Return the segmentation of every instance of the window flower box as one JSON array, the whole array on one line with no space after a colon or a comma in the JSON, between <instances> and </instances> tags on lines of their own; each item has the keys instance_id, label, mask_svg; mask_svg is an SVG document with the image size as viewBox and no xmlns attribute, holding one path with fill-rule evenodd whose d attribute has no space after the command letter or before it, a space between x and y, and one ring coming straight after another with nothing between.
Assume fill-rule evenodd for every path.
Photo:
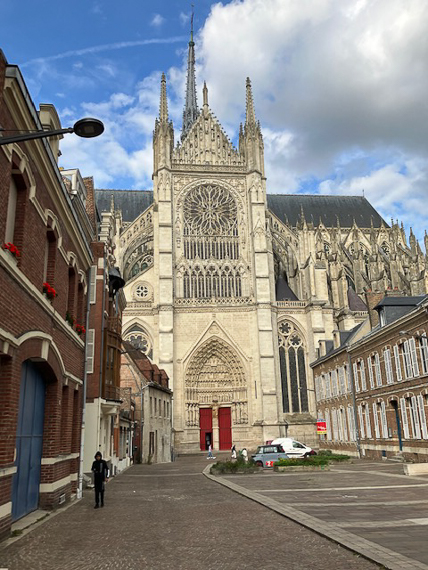
<instances>
[{"instance_id":1,"label":"window flower box","mask_svg":"<svg viewBox=\"0 0 428 570\"><path fill-rule=\"evenodd\" d=\"M80 336L86 333L86 330L84 326L80 324L76 324L75 327L75 329L78 335Z\"/></svg>"},{"instance_id":2,"label":"window flower box","mask_svg":"<svg viewBox=\"0 0 428 570\"><path fill-rule=\"evenodd\" d=\"M57 296L57 292L56 291L49 283L45 282L44 284L43 282L43 292L47 297L48 299L52 301Z\"/></svg>"},{"instance_id":3,"label":"window flower box","mask_svg":"<svg viewBox=\"0 0 428 570\"><path fill-rule=\"evenodd\" d=\"M67 310L66 314L65 319L68 324L73 328L74 327L75 319Z\"/></svg>"},{"instance_id":4,"label":"window flower box","mask_svg":"<svg viewBox=\"0 0 428 570\"><path fill-rule=\"evenodd\" d=\"M4 243L2 247L3 249L8 251L16 258L20 257L20 255L21 255L19 250L13 243L9 242L5 243Z\"/></svg>"}]
</instances>

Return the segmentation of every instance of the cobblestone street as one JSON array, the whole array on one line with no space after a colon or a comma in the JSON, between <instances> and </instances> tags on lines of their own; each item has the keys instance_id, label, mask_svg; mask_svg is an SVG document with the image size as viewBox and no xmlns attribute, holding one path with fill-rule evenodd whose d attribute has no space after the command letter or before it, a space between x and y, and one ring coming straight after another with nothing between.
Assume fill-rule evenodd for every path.
<instances>
[{"instance_id":1,"label":"cobblestone street","mask_svg":"<svg viewBox=\"0 0 428 570\"><path fill-rule=\"evenodd\" d=\"M201 473L207 462L204 457L180 457L172 464L134 466L108 483L106 491L106 507L94 511L92 491L86 491L83 500L45 522L12 544L0 546L0 566L10 570L103 569L240 569L255 567L265 569L285 567L302 570L321 570L325 569L368 570L378 566L264 507L205 478Z\"/></svg>"}]
</instances>

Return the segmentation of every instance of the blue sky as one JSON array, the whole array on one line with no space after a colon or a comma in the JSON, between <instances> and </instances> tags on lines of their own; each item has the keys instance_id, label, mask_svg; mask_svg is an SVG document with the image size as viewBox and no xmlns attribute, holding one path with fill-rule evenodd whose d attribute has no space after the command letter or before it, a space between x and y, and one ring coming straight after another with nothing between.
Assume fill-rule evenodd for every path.
<instances>
[{"instance_id":1,"label":"blue sky","mask_svg":"<svg viewBox=\"0 0 428 570\"><path fill-rule=\"evenodd\" d=\"M428 43L427 39L428 7L426 0L242 0L214 3L208 0L194 0L198 98L205 79L208 85L210 106L233 141L236 137L245 106L245 77L251 77L257 114L264 134L268 192L348 194L365 195L387 220L399 218L421 238L428 223L427 207L428 175L427 143L428 137ZM94 175L96 188L151 188L152 160L151 140L154 120L158 110L160 74L166 72L170 114L179 138L184 95L190 3L179 0L121 0L77 0L73 2L20 0L18 17L16 0L1 0L0 11L2 26L1 47L10 63L19 64L35 104L54 103L64 127L84 116L95 116L105 121L106 133L90 142L68 134L61 142L61 166L79 168L84 176Z\"/></svg>"}]
</instances>

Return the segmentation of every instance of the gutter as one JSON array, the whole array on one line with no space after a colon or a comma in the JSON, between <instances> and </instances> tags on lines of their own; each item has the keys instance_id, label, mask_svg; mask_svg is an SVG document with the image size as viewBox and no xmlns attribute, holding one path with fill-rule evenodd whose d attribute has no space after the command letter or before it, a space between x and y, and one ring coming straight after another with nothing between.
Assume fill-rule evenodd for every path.
<instances>
[{"instance_id":1,"label":"gutter","mask_svg":"<svg viewBox=\"0 0 428 570\"><path fill-rule=\"evenodd\" d=\"M81 499L83 494L83 477L84 455L85 420L86 412L87 375L88 340L88 336L86 332L85 339L84 362L83 387L83 395L82 414L81 431L80 452L79 463L78 482L77 495L77 499ZM89 329L90 299L90 287L88 287L86 318L86 331L90 330ZM91 266L88 270L88 284L91 284L91 273L92 269Z\"/></svg>"}]
</instances>

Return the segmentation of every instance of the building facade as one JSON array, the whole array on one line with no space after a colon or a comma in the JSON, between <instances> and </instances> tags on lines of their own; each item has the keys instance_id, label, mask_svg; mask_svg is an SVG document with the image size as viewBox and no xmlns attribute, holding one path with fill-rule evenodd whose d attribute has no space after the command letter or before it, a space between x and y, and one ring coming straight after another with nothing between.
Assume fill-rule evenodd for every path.
<instances>
[{"instance_id":1,"label":"building facade","mask_svg":"<svg viewBox=\"0 0 428 570\"><path fill-rule=\"evenodd\" d=\"M71 195L57 165L58 137L10 144L0 146L0 323L0 399L2 406L0 417L0 534L7 533L13 521L38 508L51 509L70 499L77 491L81 434L85 346L83 330L86 324L88 279L92 256L90 246L93 236L81 197ZM7 136L8 131L54 129L62 128L53 105L41 105L39 111L34 107L19 68L8 64L0 51L0 122ZM70 324L67 314L75 314L75 322Z\"/></svg>"},{"instance_id":2,"label":"building facade","mask_svg":"<svg viewBox=\"0 0 428 570\"><path fill-rule=\"evenodd\" d=\"M169 387L169 380L165 371L160 369L150 361L148 357L128 342L124 342L121 364L121 389L123 394L127 393L127 398L135 400L134 420L133 455L134 462L149 463L162 463L171 461L174 453L173 442L172 419L173 394Z\"/></svg>"},{"instance_id":3,"label":"building facade","mask_svg":"<svg viewBox=\"0 0 428 570\"><path fill-rule=\"evenodd\" d=\"M116 254L125 283L127 306L123 316L123 339L136 343L168 373L174 394L174 424L176 447L181 452L205 449L210 441L216 449L228 449L232 443L247 447L287 434L314 445L316 412L313 380L309 364L315 359L319 340L333 339L334 330L349 331L368 316L363 291L398 287L404 294L415 295L426 291L425 257L412 233L408 245L404 229L398 222L386 223L364 197L267 194L263 139L255 111L250 80L246 84L246 115L244 125L240 125L238 147L233 146L208 104L208 88L204 84L202 109L197 106L194 63L194 40L189 41L186 99L181 136L178 140L168 114L166 79L163 74L160 87L160 108L153 135L153 189L137 191L96 190L96 199L100 211L111 211L117 221Z\"/></svg>"},{"instance_id":4,"label":"building facade","mask_svg":"<svg viewBox=\"0 0 428 570\"><path fill-rule=\"evenodd\" d=\"M427 296L415 297L387 296L382 300L382 294L369 294L368 305L374 306L370 310L371 318L350 334L342 344L313 363L318 417L326 421L327 432L320 442L321 447L369 458L396 457L416 461L428 462L428 367L427 314L428 300Z\"/></svg>"}]
</instances>

